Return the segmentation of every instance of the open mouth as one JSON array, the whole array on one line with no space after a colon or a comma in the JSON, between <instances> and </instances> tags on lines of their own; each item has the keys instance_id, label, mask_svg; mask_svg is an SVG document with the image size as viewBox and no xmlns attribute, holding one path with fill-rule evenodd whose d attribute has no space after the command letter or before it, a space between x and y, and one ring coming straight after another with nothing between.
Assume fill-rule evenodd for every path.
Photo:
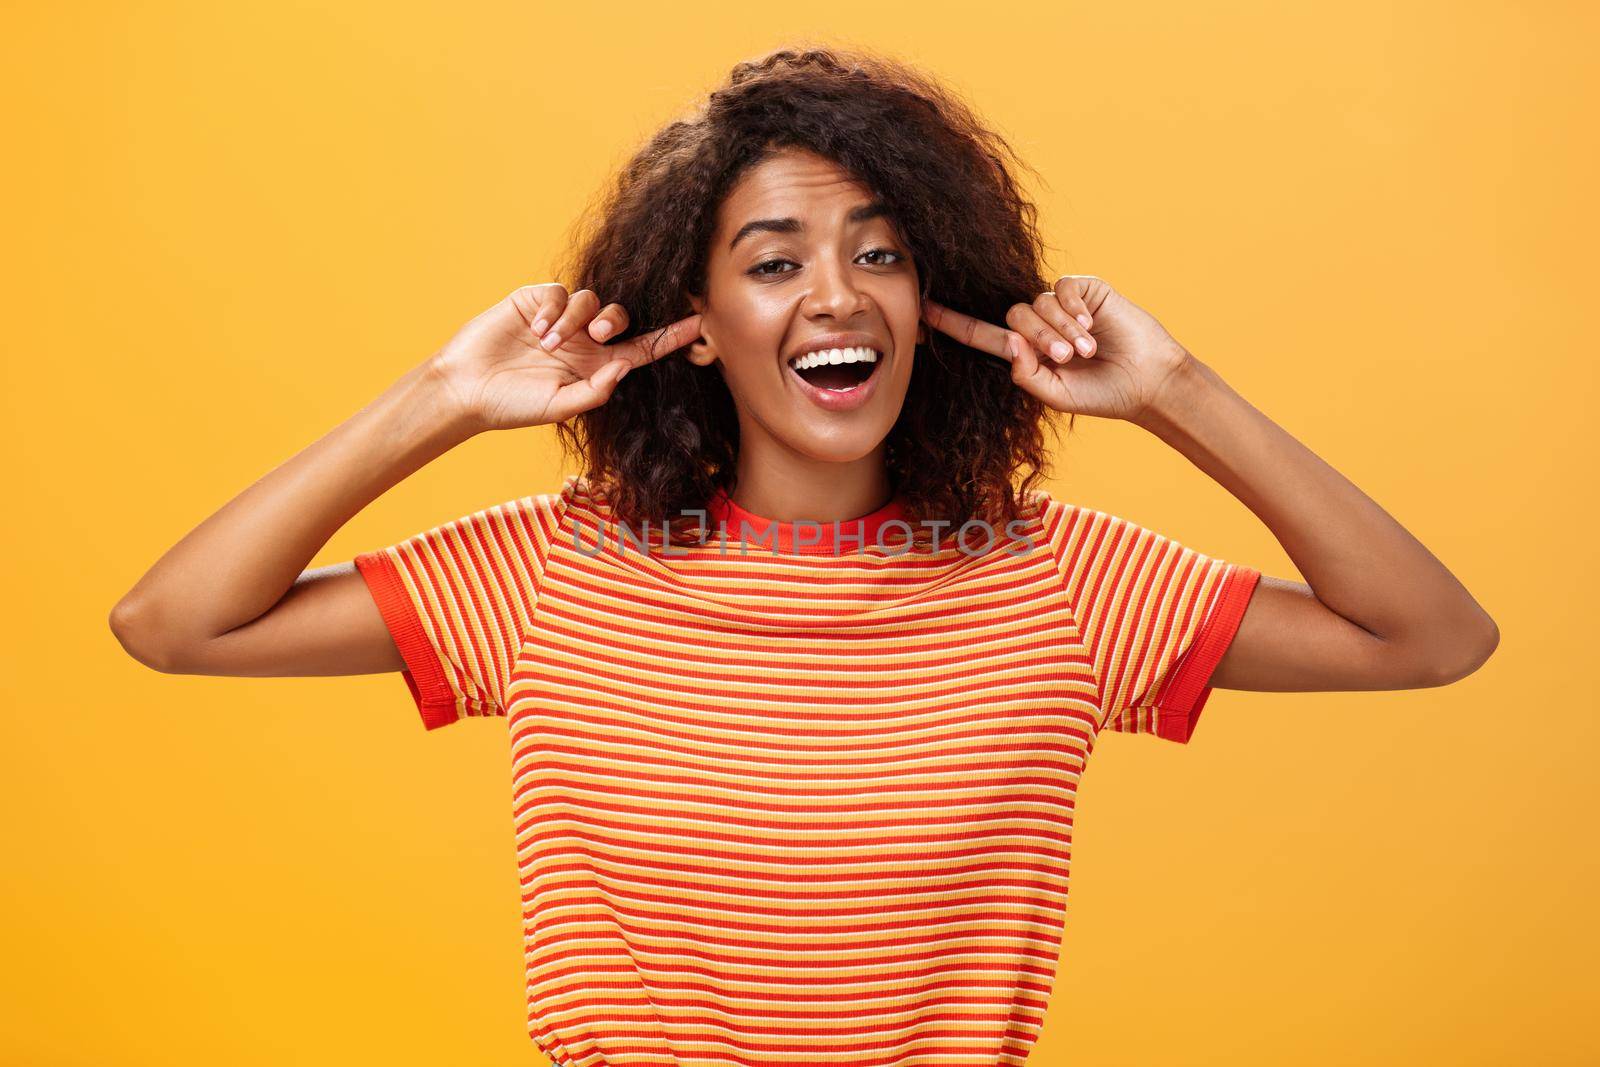
<instances>
[{"instance_id":1,"label":"open mouth","mask_svg":"<svg viewBox=\"0 0 1600 1067\"><path fill-rule=\"evenodd\" d=\"M790 360L788 365L803 381L819 390L848 391L864 384L875 372L881 359L881 353L871 348L853 347L807 353Z\"/></svg>"}]
</instances>

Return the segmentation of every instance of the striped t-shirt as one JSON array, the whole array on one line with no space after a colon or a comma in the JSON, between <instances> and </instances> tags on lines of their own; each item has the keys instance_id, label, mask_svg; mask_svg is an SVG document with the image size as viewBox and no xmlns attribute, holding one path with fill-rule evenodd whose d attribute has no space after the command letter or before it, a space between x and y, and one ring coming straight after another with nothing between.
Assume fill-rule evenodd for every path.
<instances>
[{"instance_id":1,"label":"striped t-shirt","mask_svg":"<svg viewBox=\"0 0 1600 1067\"><path fill-rule=\"evenodd\" d=\"M1055 974L1066 909L1076 788L1101 729L1187 742L1260 575L1257 569L1216 560L1129 521L1033 492L1026 516L981 553L945 532L940 546L909 547L902 500L843 524L768 523L719 495L706 507L714 535L702 545L665 544L661 529L624 526L585 477L569 475L559 490L491 507L355 558L407 666L403 676L428 730L471 717L498 716L509 728L513 827L523 912L529 1034L555 1065L1021 1064L1037 1039Z\"/></svg>"}]
</instances>

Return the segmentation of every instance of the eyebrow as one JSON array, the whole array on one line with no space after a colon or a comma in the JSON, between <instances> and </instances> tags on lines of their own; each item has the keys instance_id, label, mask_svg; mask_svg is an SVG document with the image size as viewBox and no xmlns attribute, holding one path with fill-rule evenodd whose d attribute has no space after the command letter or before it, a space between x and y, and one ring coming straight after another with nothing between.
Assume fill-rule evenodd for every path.
<instances>
[{"instance_id":1,"label":"eyebrow","mask_svg":"<svg viewBox=\"0 0 1600 1067\"><path fill-rule=\"evenodd\" d=\"M750 221L743 225L731 240L728 247L732 250L743 238L760 232L787 233L796 233L804 229L804 225L795 217L759 219ZM847 217L848 222L857 223L888 215L888 206L881 198L851 210Z\"/></svg>"}]
</instances>

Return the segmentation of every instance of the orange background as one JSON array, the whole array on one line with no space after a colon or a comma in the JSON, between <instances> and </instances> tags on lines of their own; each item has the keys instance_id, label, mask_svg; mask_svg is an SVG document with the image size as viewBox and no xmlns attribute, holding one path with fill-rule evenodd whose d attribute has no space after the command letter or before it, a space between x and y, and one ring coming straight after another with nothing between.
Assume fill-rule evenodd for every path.
<instances>
[{"instance_id":1,"label":"orange background","mask_svg":"<svg viewBox=\"0 0 1600 1067\"><path fill-rule=\"evenodd\" d=\"M45 1065L542 1064L526 1035L504 728L481 720L426 734L398 675L291 679L165 677L124 656L106 624L110 607L169 546L239 491L349 416L514 285L548 280L570 222L637 143L746 57L788 41L872 45L926 66L968 95L1048 179L1035 187L1056 270L1105 276L1252 401L1387 508L1447 564L1498 620L1503 642L1484 670L1446 689L1385 693L1216 693L1189 747L1135 735L1104 740L1084 781L1065 949L1036 1064L1578 1064L1600 1060L1595 765L1600 738L1593 684L1595 325L1577 309L1597 288L1592 4L1352 4L710 5L270 4L9 5L0 50L5 122L5 525L4 908L0 1062ZM1130 425L1084 419L1058 456L1051 490L1280 576L1297 576L1269 529L1180 456ZM476 509L560 484L552 429L480 437L432 464L359 515L312 562L333 563Z\"/></svg>"}]
</instances>

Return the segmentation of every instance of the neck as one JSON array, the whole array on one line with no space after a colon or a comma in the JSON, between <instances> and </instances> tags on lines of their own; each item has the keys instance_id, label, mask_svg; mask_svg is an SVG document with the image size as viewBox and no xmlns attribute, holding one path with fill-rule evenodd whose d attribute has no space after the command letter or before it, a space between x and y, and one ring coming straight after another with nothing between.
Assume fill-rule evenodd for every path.
<instances>
[{"instance_id":1,"label":"neck","mask_svg":"<svg viewBox=\"0 0 1600 1067\"><path fill-rule=\"evenodd\" d=\"M740 449L734 482L728 489L728 498L745 510L780 522L847 520L873 512L888 503L895 492L886 467L886 446L882 443L869 454L848 462L821 461L794 454L775 456L756 449Z\"/></svg>"}]
</instances>

